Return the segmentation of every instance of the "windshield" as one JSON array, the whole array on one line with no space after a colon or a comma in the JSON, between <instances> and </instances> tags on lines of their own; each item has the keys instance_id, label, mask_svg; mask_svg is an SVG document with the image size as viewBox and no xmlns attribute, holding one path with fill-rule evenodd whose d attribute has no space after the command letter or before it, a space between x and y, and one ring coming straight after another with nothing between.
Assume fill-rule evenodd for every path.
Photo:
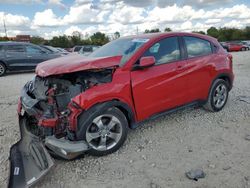
<instances>
[{"instance_id":1,"label":"windshield","mask_svg":"<svg viewBox=\"0 0 250 188\"><path fill-rule=\"evenodd\" d=\"M144 39L122 38L123 39L118 39L111 42L98 49L89 55L91 57L98 57L117 56L122 56L121 62L120 65L124 65L131 56L144 44L150 40L148 39Z\"/></svg>"}]
</instances>

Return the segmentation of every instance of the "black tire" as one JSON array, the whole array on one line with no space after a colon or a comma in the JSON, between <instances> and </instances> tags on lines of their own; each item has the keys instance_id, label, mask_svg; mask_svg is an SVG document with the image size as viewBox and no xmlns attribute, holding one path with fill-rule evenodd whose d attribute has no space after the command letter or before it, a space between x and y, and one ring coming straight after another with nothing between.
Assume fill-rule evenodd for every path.
<instances>
[{"instance_id":1,"label":"black tire","mask_svg":"<svg viewBox=\"0 0 250 188\"><path fill-rule=\"evenodd\" d=\"M212 112L217 112L223 109L227 102L229 93L229 83L222 79L218 79L214 81L210 90L208 98L206 104L204 106L205 109ZM221 86L226 89L225 93L227 94L223 97L223 104L222 102L221 106L215 104L216 102L214 101L216 96L215 97L217 91L216 89Z\"/></svg>"},{"instance_id":2,"label":"black tire","mask_svg":"<svg viewBox=\"0 0 250 188\"><path fill-rule=\"evenodd\" d=\"M84 112L82 115L79 115L83 117L79 117L78 126L80 129L78 133L77 132L78 136L80 134L83 140L84 140L88 143L89 143L91 149L87 152L91 155L96 156L102 156L110 154L118 150L124 143L127 137L128 125L128 124L127 120L125 116L119 109L115 107L112 107L107 109L97 108L92 112L94 113L89 113L90 117L86 119L84 116ZM90 128L95 125L93 122L95 119L101 116L105 117L103 116L107 115L113 117L113 116L118 119L120 123L119 124L120 135L118 140L115 144L115 145L108 149L101 151L97 149L93 146L92 147L90 142L88 142L87 135L89 132ZM96 143L101 142L101 140L97 140L104 136L101 136L95 139L97 139ZM98 130L93 133L101 132L102 131ZM107 139L110 139L107 134L106 133ZM109 141L111 140L106 140Z\"/></svg>"},{"instance_id":3,"label":"black tire","mask_svg":"<svg viewBox=\"0 0 250 188\"><path fill-rule=\"evenodd\" d=\"M5 75L6 71L6 67L5 64L4 64L0 62L0 77Z\"/></svg>"},{"instance_id":4,"label":"black tire","mask_svg":"<svg viewBox=\"0 0 250 188\"><path fill-rule=\"evenodd\" d=\"M246 51L246 48L244 47L240 49L242 50L240 51Z\"/></svg>"}]
</instances>

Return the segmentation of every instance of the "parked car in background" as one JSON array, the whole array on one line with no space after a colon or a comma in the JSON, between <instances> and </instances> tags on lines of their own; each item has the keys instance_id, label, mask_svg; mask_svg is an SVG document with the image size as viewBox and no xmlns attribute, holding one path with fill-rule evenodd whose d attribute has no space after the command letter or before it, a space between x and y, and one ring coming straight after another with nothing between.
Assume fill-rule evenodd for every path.
<instances>
[{"instance_id":1,"label":"parked car in background","mask_svg":"<svg viewBox=\"0 0 250 188\"><path fill-rule=\"evenodd\" d=\"M229 52L229 47L227 42L220 42L221 45L225 50Z\"/></svg>"},{"instance_id":2,"label":"parked car in background","mask_svg":"<svg viewBox=\"0 0 250 188\"><path fill-rule=\"evenodd\" d=\"M82 54L86 56L90 54L99 48L100 48L100 46L94 45L86 45L84 46L80 49L79 54Z\"/></svg>"},{"instance_id":3,"label":"parked car in background","mask_svg":"<svg viewBox=\"0 0 250 188\"><path fill-rule=\"evenodd\" d=\"M58 53L63 55L67 55L70 53L65 50L61 48L56 48L51 46L45 45L38 45L41 47L47 50L51 53Z\"/></svg>"},{"instance_id":4,"label":"parked car in background","mask_svg":"<svg viewBox=\"0 0 250 188\"><path fill-rule=\"evenodd\" d=\"M227 43L228 49L228 51L232 52L233 51L245 51L249 50L249 47L241 43L237 42L229 42Z\"/></svg>"},{"instance_id":5,"label":"parked car in background","mask_svg":"<svg viewBox=\"0 0 250 188\"><path fill-rule=\"evenodd\" d=\"M61 53L65 55L67 55L71 53L66 50L62 48L57 47L56 49Z\"/></svg>"},{"instance_id":6,"label":"parked car in background","mask_svg":"<svg viewBox=\"0 0 250 188\"><path fill-rule=\"evenodd\" d=\"M62 56L61 55L60 53L51 53L40 46L29 43L21 42L0 42L0 76L3 76L6 72L7 71L17 71L30 70L34 70L37 65L38 64L44 61L58 57Z\"/></svg>"},{"instance_id":7,"label":"parked car in background","mask_svg":"<svg viewBox=\"0 0 250 188\"><path fill-rule=\"evenodd\" d=\"M233 85L234 76L232 68L232 55L226 52L214 37L191 33L176 33L158 33L124 37L113 41L99 48L87 57L77 54L47 61L37 66L36 71L36 76L23 87L22 94L18 103L19 124L22 138L18 143L11 147L10 157L12 170L10 180L12 185L21 182L28 187L44 175L54 165L48 153L48 149L55 156L59 156L66 159L72 159L87 152L92 155L101 156L115 152L122 146L126 139L129 128L134 129L143 122L188 106L197 105L204 106L208 111L218 112L226 105L229 93ZM16 166L21 173L17 174L15 168Z\"/></svg>"},{"instance_id":8,"label":"parked car in background","mask_svg":"<svg viewBox=\"0 0 250 188\"><path fill-rule=\"evenodd\" d=\"M74 46L72 50L72 52L79 52L83 46L77 45L79 46Z\"/></svg>"},{"instance_id":9,"label":"parked car in background","mask_svg":"<svg viewBox=\"0 0 250 188\"><path fill-rule=\"evenodd\" d=\"M246 46L250 49L250 41L241 41L242 44Z\"/></svg>"}]
</instances>

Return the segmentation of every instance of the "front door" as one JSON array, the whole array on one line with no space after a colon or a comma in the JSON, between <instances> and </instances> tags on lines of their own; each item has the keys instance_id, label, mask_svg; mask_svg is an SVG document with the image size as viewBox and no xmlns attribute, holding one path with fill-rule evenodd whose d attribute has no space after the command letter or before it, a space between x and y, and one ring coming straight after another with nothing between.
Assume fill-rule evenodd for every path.
<instances>
[{"instance_id":1,"label":"front door","mask_svg":"<svg viewBox=\"0 0 250 188\"><path fill-rule=\"evenodd\" d=\"M34 69L36 67L38 63L40 63L49 59L47 53L41 49L35 46L31 45L26 45L27 57L28 55L29 61L29 67L30 69Z\"/></svg>"},{"instance_id":2,"label":"front door","mask_svg":"<svg viewBox=\"0 0 250 188\"><path fill-rule=\"evenodd\" d=\"M153 66L142 70L137 70L131 71L131 77L133 97L138 119L139 121L143 119L147 118L154 114L179 106L185 103L186 97L185 99L186 94L187 80L183 74L184 68L186 63L185 60L181 60L181 52L178 37L169 37L157 42L153 45L144 53L143 57L148 56L154 56L157 63Z\"/></svg>"}]
</instances>

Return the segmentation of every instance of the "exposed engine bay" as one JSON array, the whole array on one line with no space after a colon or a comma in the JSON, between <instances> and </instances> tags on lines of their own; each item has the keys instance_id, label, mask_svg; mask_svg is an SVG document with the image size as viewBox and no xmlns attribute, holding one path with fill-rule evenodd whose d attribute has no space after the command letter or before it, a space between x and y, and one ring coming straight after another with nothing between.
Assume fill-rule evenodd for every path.
<instances>
[{"instance_id":1,"label":"exposed engine bay","mask_svg":"<svg viewBox=\"0 0 250 188\"><path fill-rule=\"evenodd\" d=\"M74 134L69 132L67 128L69 127L69 122L68 120L71 112L69 106L71 99L92 87L105 83L112 82L112 77L113 69L99 69L95 70L91 70L80 72L71 73L62 75L52 76L44 78L37 76L35 77L29 82L24 86L21 97L22 107L27 114L29 118L28 117L29 128L32 133L40 137L44 137L54 135L58 138L65 136L67 136L69 140L74 140Z\"/></svg>"},{"instance_id":2,"label":"exposed engine bay","mask_svg":"<svg viewBox=\"0 0 250 188\"><path fill-rule=\"evenodd\" d=\"M106 83L111 82L114 69L96 69L79 72L76 72L60 75L41 78L43 77L36 76L24 86L21 95L18 108L21 139L11 147L10 154L10 171L9 188L24 188L29 187L35 183L51 169L54 164L53 160L50 155L66 159L73 159L89 150L89 145L83 140L77 140L75 137L75 130L72 130L72 123L76 124L77 116L84 110L71 101L71 100L78 95L95 86Z\"/></svg>"}]
</instances>

